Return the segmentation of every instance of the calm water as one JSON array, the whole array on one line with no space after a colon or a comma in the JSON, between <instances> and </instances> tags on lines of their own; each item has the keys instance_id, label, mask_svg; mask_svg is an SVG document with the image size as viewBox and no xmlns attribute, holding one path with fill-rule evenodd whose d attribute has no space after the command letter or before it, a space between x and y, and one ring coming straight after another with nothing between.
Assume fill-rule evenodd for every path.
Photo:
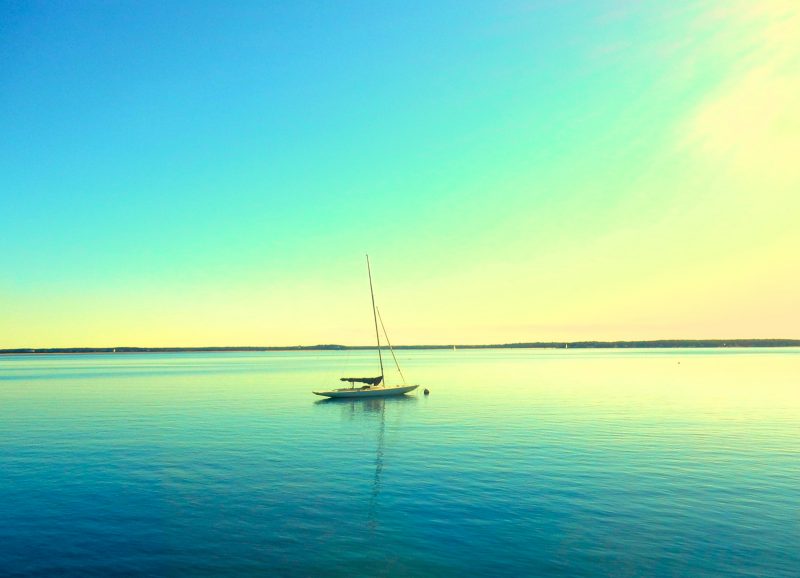
<instances>
[{"instance_id":1,"label":"calm water","mask_svg":"<svg viewBox=\"0 0 800 578\"><path fill-rule=\"evenodd\" d=\"M0 358L0 575L7 576L520 576L799 576L800 570L800 349L775 350L559 351L421 351L400 353L407 376L431 389L430 397L324 403L309 391L332 384L339 375L373 373L374 361L367 352L24 356Z\"/></svg>"}]
</instances>

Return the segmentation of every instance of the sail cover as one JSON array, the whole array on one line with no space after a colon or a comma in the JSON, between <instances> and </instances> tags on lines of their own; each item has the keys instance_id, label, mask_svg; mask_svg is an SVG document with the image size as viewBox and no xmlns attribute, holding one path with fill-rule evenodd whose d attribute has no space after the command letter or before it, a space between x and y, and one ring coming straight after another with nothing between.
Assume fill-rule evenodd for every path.
<instances>
[{"instance_id":1,"label":"sail cover","mask_svg":"<svg viewBox=\"0 0 800 578\"><path fill-rule=\"evenodd\" d=\"M376 377L344 377L339 379L342 381L351 382L351 383L355 382L364 383L370 385L376 386L380 384L383 379L383 376L378 376Z\"/></svg>"}]
</instances>

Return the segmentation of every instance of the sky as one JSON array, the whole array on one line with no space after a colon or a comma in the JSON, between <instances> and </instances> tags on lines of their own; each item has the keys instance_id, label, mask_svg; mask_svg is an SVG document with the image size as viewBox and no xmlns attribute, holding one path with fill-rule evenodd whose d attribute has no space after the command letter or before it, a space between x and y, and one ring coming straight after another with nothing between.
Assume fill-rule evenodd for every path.
<instances>
[{"instance_id":1,"label":"sky","mask_svg":"<svg viewBox=\"0 0 800 578\"><path fill-rule=\"evenodd\" d=\"M0 347L155 346L370 344L374 337L364 254L370 253L377 302L394 344L429 344L680 338L799 338L800 324L800 5L795 0L617 1L530 0L506 2L0 2Z\"/></svg>"}]
</instances>

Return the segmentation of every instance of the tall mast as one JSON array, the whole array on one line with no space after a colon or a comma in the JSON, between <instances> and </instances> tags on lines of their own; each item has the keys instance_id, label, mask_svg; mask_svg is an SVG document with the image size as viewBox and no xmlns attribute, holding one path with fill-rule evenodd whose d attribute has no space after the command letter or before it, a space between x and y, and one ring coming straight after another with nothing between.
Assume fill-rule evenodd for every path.
<instances>
[{"instance_id":1,"label":"tall mast","mask_svg":"<svg viewBox=\"0 0 800 578\"><path fill-rule=\"evenodd\" d=\"M373 314L375 326L377 345L377 349L379 357L381 372L382 382L384 377L384 370L382 360L381 348L378 327L377 315L376 311L372 281L371 276L371 272L368 254L366 256L368 268L368 272L370 287Z\"/></svg>"}]
</instances>

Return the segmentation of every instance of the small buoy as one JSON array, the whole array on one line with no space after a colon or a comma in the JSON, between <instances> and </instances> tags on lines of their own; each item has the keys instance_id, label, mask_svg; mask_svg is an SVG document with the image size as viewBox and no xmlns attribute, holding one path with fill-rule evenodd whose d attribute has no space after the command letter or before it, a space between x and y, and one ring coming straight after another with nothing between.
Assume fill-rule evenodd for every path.
<instances>
[{"instance_id":1,"label":"small buoy","mask_svg":"<svg viewBox=\"0 0 800 578\"><path fill-rule=\"evenodd\" d=\"M424 390L424 395L428 396L430 392L427 388L425 389Z\"/></svg>"}]
</instances>

